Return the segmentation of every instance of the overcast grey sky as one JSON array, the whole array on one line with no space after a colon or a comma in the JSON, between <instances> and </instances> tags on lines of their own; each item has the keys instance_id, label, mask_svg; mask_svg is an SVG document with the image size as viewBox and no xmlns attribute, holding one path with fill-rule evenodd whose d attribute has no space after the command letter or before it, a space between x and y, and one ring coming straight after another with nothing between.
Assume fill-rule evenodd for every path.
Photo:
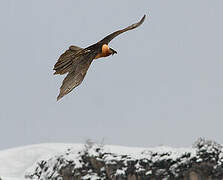
<instances>
[{"instance_id":1,"label":"overcast grey sky","mask_svg":"<svg viewBox=\"0 0 223 180\"><path fill-rule=\"evenodd\" d=\"M160 145L183 146L191 145L198 137L205 137L223 143L222 127L223 123L223 52L222 48L223 38L223 0L189 0L185 1L173 0L164 1L158 0L143 0L139 1L121 0L104 1L96 0L92 1L74 0L0 0L0 50L0 80L1 84L0 103L0 129L0 149L36 143L51 142L83 142L89 138L99 142L103 140L107 144L113 144L144 147ZM119 53L110 57L94 61L81 85L60 101L56 102L63 76L53 76L53 66L60 55L71 45L86 47L98 41L108 34L114 31L136 22L144 15L147 14L147 18L142 26L126 33L113 40L110 45Z\"/></svg>"}]
</instances>

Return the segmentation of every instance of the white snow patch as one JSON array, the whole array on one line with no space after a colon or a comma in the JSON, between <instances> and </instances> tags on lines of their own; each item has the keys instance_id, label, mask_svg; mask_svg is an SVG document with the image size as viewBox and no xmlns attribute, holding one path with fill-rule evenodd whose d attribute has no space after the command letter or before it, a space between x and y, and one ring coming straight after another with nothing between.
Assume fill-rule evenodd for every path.
<instances>
[{"instance_id":1,"label":"white snow patch","mask_svg":"<svg viewBox=\"0 0 223 180\"><path fill-rule=\"evenodd\" d=\"M0 177L4 180L25 180L24 176L26 171L32 168L35 163L43 159L47 159L58 154L63 152L67 149L71 147L80 150L84 146L80 144L62 144L58 143L52 144L54 143L50 144L40 144L27 146L0 151Z\"/></svg>"},{"instance_id":2,"label":"white snow patch","mask_svg":"<svg viewBox=\"0 0 223 180\"><path fill-rule=\"evenodd\" d=\"M48 168L53 168L56 162L57 157L63 157L66 162L72 162L75 166L75 168L81 168L83 164L81 161L81 154L78 152L82 152L86 151L86 145L80 144L66 144L58 143L52 144L40 144L21 147L12 149L4 150L0 150L0 177L4 180L25 180L24 176L32 173L37 166L37 162L41 162L41 160L46 160L48 164L53 166ZM123 160L123 163L127 166L128 161L142 160L143 161L147 159L151 160L153 162L171 159L175 161L180 157L181 158L180 162L172 166L173 171L179 164L183 163L187 163L188 160L189 159L183 156L189 153L191 158L196 156L196 148L175 148L160 146L162 147L148 148L144 148L128 147L108 145L102 146L92 145L87 151L89 155L97 157L99 154L104 152L103 161L107 164L115 164L118 160ZM96 180L100 179L97 175L92 172L88 172L90 173L83 178L88 179ZM146 171L138 162L135 166L138 172L144 171L147 175L152 173L152 171ZM121 175L125 173L126 169L122 168L117 170L116 173L117 175ZM207 148L208 152L215 152L216 150L208 146L208 144L202 148ZM219 164L223 163L222 156L223 158L223 153L221 152L220 156ZM197 161L203 161L198 157ZM63 164L59 165L63 167ZM48 172L54 172L53 170L51 171Z\"/></svg>"}]
</instances>

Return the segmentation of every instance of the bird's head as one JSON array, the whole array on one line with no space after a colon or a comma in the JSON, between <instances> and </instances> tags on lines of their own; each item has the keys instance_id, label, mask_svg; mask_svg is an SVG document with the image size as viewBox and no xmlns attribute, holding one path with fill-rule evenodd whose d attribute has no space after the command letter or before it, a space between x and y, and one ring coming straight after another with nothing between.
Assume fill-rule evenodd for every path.
<instances>
[{"instance_id":1,"label":"bird's head","mask_svg":"<svg viewBox=\"0 0 223 180\"><path fill-rule=\"evenodd\" d=\"M95 59L102 57L106 57L112 55L117 54L117 53L114 49L110 48L107 44L105 44L102 46L101 53L98 54Z\"/></svg>"}]
</instances>

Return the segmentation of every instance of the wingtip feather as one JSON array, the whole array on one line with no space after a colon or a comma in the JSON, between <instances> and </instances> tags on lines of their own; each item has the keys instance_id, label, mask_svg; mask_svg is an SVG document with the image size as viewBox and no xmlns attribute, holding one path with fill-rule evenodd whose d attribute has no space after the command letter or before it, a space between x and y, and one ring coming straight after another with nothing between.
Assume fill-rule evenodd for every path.
<instances>
[{"instance_id":1,"label":"wingtip feather","mask_svg":"<svg viewBox=\"0 0 223 180\"><path fill-rule=\"evenodd\" d=\"M146 14L144 14L144 15L141 19L139 23L140 26L144 21L146 17Z\"/></svg>"},{"instance_id":2,"label":"wingtip feather","mask_svg":"<svg viewBox=\"0 0 223 180\"><path fill-rule=\"evenodd\" d=\"M64 95L59 94L57 98L57 101L59 101Z\"/></svg>"}]
</instances>

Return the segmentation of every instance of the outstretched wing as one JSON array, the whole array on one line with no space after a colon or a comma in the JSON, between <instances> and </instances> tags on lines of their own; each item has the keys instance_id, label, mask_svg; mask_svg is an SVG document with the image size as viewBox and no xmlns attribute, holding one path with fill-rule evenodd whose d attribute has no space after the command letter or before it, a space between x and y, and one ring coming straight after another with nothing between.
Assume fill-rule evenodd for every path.
<instances>
[{"instance_id":1,"label":"outstretched wing","mask_svg":"<svg viewBox=\"0 0 223 180\"><path fill-rule=\"evenodd\" d=\"M81 84L85 76L90 65L97 54L98 53L97 51L93 51L89 49L83 49L78 55L75 60L76 63L73 63L71 69L71 70L65 78L62 83L62 85L60 88L60 92L57 98L57 100L61 99L64 96L70 92L76 87Z\"/></svg>"},{"instance_id":2,"label":"outstretched wing","mask_svg":"<svg viewBox=\"0 0 223 180\"><path fill-rule=\"evenodd\" d=\"M146 15L144 15L140 21L125 28L114 32L110 34L100 41L98 42L102 44L107 44L113 39L117 36L120 35L120 34L125 32L136 28L142 24L144 22Z\"/></svg>"},{"instance_id":3,"label":"outstretched wing","mask_svg":"<svg viewBox=\"0 0 223 180\"><path fill-rule=\"evenodd\" d=\"M86 63L77 65L77 67L68 73L68 74L63 81L62 86L60 88L60 93L58 97L57 96L57 100L61 99L64 96L70 92L76 87L81 84L85 76L90 65L92 61L87 61Z\"/></svg>"}]
</instances>

